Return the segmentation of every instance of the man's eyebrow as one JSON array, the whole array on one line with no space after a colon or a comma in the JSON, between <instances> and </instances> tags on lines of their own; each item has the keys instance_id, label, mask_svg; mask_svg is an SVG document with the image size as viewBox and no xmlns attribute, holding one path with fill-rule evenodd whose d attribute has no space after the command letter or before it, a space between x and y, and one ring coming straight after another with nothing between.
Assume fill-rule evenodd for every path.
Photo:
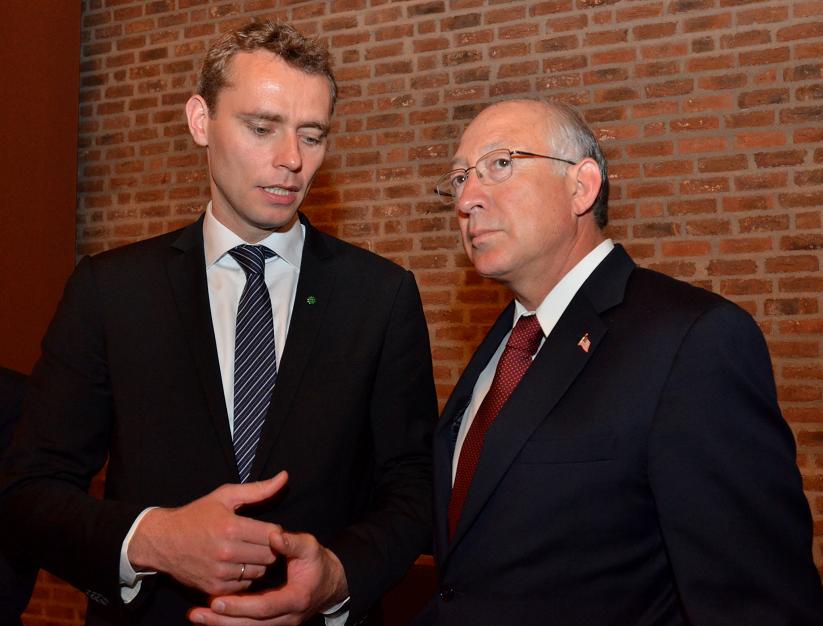
<instances>
[{"instance_id":1,"label":"man's eyebrow","mask_svg":"<svg viewBox=\"0 0 823 626\"><path fill-rule=\"evenodd\" d=\"M308 128L312 128L316 129L320 131L324 137L329 134L330 128L328 124L324 124L320 122L309 121L301 124L297 127L303 129Z\"/></svg>"},{"instance_id":2,"label":"man's eyebrow","mask_svg":"<svg viewBox=\"0 0 823 626\"><path fill-rule=\"evenodd\" d=\"M274 113L260 112L254 112L252 113L242 113L237 116L244 121L266 121L276 123L284 123L285 119L282 115ZM319 130L323 136L328 135L330 129L328 124L315 121L307 121L299 124L298 129L314 128Z\"/></svg>"},{"instance_id":3,"label":"man's eyebrow","mask_svg":"<svg viewBox=\"0 0 823 626\"><path fill-rule=\"evenodd\" d=\"M239 118L245 121L268 121L281 123L285 120L280 114L276 114L261 112L253 112L251 113L242 113L238 114Z\"/></svg>"},{"instance_id":4,"label":"man's eyebrow","mask_svg":"<svg viewBox=\"0 0 823 626\"><path fill-rule=\"evenodd\" d=\"M480 151L483 156L496 150L506 149L503 147L504 143L500 141L494 141L481 146ZM451 163L452 169L466 169L468 166L468 162L463 157L455 156Z\"/></svg>"}]
</instances>

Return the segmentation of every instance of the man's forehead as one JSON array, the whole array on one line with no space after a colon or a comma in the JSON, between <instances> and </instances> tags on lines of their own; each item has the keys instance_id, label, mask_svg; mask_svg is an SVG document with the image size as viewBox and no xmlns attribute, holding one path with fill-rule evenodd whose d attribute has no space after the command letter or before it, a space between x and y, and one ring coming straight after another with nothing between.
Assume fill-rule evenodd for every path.
<instances>
[{"instance_id":1,"label":"man's forehead","mask_svg":"<svg viewBox=\"0 0 823 626\"><path fill-rule=\"evenodd\" d=\"M541 138L544 118L537 110L523 103L510 102L492 106L482 111L466 128L452 162L455 167L474 165L474 160L495 149L517 149L534 150L543 149Z\"/></svg>"},{"instance_id":2,"label":"man's forehead","mask_svg":"<svg viewBox=\"0 0 823 626\"><path fill-rule=\"evenodd\" d=\"M490 140L476 147L468 147L462 141L451 163L456 166L474 165L472 159L476 159L494 150L501 149L508 149L511 141L504 138Z\"/></svg>"}]
</instances>

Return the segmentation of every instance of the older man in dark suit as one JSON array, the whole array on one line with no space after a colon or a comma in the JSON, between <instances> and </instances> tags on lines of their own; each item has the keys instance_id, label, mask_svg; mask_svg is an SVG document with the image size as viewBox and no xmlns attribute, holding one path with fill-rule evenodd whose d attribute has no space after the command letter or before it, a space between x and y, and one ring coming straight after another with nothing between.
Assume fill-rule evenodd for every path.
<instances>
[{"instance_id":1,"label":"older man in dark suit","mask_svg":"<svg viewBox=\"0 0 823 626\"><path fill-rule=\"evenodd\" d=\"M8 545L36 557L48 569L89 593L88 624L163 624L336 623L362 621L383 591L400 578L430 538L430 432L437 412L427 330L413 275L384 259L317 231L298 210L325 155L336 90L326 49L284 24L254 23L221 37L207 53L196 94L185 105L190 132L208 156L211 201L202 220L180 231L82 260L69 282L34 372L20 439L11 451L0 509ZM109 459L103 501L85 495L90 480Z\"/></svg>"},{"instance_id":2,"label":"older man in dark suit","mask_svg":"<svg viewBox=\"0 0 823 626\"><path fill-rule=\"evenodd\" d=\"M30 599L37 573L37 568L25 562L13 561L1 553L0 558L0 624L20 624L20 618ZM25 374L0 366L0 458L2 458L11 441L14 430L21 413L26 381Z\"/></svg>"},{"instance_id":3,"label":"older man in dark suit","mask_svg":"<svg viewBox=\"0 0 823 626\"><path fill-rule=\"evenodd\" d=\"M778 408L769 358L761 332L748 313L721 297L634 265L626 251L603 236L607 215L607 164L590 130L571 108L539 101L502 102L485 109L466 129L449 172L438 183L438 192L455 206L466 253L480 274L505 284L514 296L472 358L449 399L435 433L435 548L441 591L418 621L422 624L612 626L671 625L818 625L823 623L823 595L811 552L811 518L796 465L793 437Z\"/></svg>"}]
</instances>

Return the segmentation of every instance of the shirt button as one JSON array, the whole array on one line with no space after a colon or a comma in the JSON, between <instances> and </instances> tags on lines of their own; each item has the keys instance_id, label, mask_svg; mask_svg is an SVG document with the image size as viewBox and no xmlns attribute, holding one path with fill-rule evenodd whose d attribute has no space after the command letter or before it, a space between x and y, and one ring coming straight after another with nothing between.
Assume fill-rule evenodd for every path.
<instances>
[{"instance_id":1,"label":"shirt button","mask_svg":"<svg viewBox=\"0 0 823 626\"><path fill-rule=\"evenodd\" d=\"M443 586L440 591L439 596L442 601L447 602L451 601L455 595L455 591L452 587L448 586Z\"/></svg>"}]
</instances>

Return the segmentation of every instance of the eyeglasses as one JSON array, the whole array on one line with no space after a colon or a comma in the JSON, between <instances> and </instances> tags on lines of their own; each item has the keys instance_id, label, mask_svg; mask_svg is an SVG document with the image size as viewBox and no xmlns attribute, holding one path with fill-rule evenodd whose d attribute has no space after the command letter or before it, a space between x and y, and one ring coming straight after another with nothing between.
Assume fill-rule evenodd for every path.
<instances>
[{"instance_id":1,"label":"eyeglasses","mask_svg":"<svg viewBox=\"0 0 823 626\"><path fill-rule=\"evenodd\" d=\"M496 149L480 157L473 167L452 170L441 176L437 181L435 188L435 192L444 204L450 205L460 196L467 180L469 171L475 169L478 180L485 185L494 185L506 181L512 176L514 159L525 158L544 158L575 165L576 162L562 158L517 150L503 149Z\"/></svg>"}]
</instances>

